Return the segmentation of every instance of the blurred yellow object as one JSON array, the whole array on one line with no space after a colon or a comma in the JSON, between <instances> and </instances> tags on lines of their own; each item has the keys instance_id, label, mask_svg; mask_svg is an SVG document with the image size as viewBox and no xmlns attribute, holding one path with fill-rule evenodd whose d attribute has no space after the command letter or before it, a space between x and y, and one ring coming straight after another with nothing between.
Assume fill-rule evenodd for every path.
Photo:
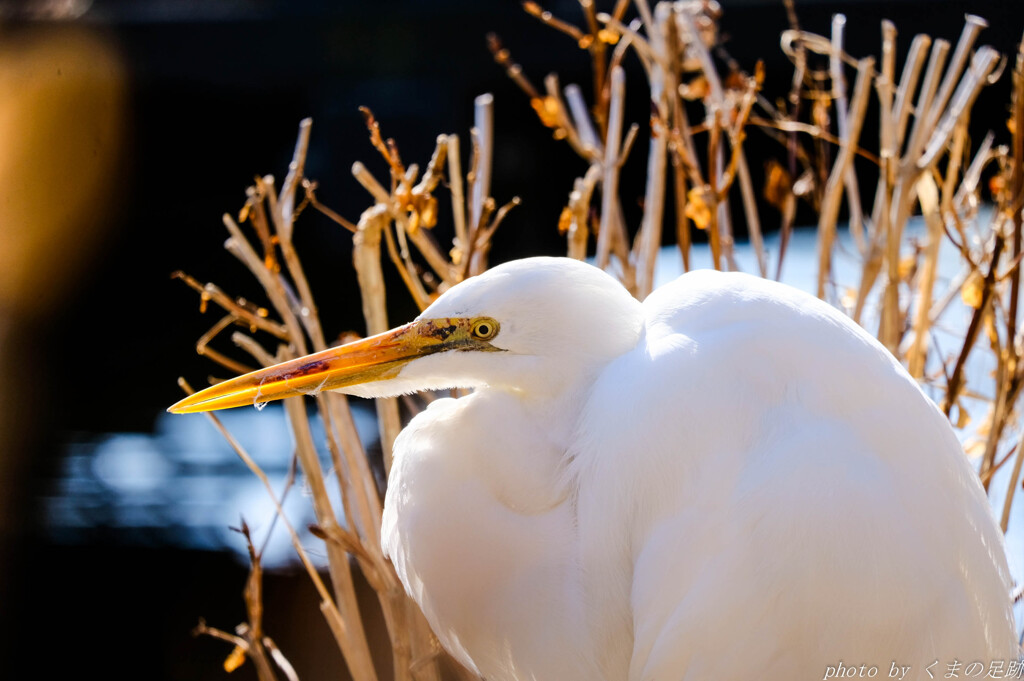
<instances>
[{"instance_id":1,"label":"blurred yellow object","mask_svg":"<svg viewBox=\"0 0 1024 681\"><path fill-rule=\"evenodd\" d=\"M236 670L245 662L246 656L245 648L236 645L235 647L223 663L223 667L226 672L230 673Z\"/></svg>"},{"instance_id":2,"label":"blurred yellow object","mask_svg":"<svg viewBox=\"0 0 1024 681\"><path fill-rule=\"evenodd\" d=\"M116 52L102 38L82 30L62 27L10 33L0 44L0 262L0 324L22 317L36 318L47 314L91 253L108 214L123 142L125 86L124 69Z\"/></svg>"},{"instance_id":3,"label":"blurred yellow object","mask_svg":"<svg viewBox=\"0 0 1024 681\"><path fill-rule=\"evenodd\" d=\"M981 274L975 271L968 278L962 286L960 291L962 302L969 307L977 309L981 307L983 301L984 287L984 282Z\"/></svg>"},{"instance_id":4,"label":"blurred yellow object","mask_svg":"<svg viewBox=\"0 0 1024 681\"><path fill-rule=\"evenodd\" d=\"M38 334L45 333L45 320L59 312L57 303L78 278L105 227L122 155L125 113L125 78L123 65L115 50L100 37L79 28L51 25L44 28L8 29L0 42L0 374L5 378L0 387L0 556L14 556L15 538L27 527L18 510L27 493L22 479L42 424L37 416L45 406L46 374L28 370L43 364L36 355ZM0 558L0 598L2 602L8 564Z\"/></svg>"}]
</instances>

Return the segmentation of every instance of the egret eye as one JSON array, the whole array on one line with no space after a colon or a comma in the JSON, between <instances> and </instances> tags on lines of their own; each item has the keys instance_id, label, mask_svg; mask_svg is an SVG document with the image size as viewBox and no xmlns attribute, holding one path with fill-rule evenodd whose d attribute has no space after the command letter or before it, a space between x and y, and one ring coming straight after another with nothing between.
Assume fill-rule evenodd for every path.
<instances>
[{"instance_id":1,"label":"egret eye","mask_svg":"<svg viewBox=\"0 0 1024 681\"><path fill-rule=\"evenodd\" d=\"M498 324L495 320L487 318L484 318L473 321L471 332L475 338L483 340L491 340L497 333L499 328Z\"/></svg>"}]
</instances>

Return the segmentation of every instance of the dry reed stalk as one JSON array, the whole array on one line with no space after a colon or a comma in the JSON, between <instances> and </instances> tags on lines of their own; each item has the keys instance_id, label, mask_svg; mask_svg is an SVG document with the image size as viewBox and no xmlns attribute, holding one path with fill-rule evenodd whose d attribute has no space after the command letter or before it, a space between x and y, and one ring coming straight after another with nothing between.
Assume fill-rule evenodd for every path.
<instances>
[{"instance_id":1,"label":"dry reed stalk","mask_svg":"<svg viewBox=\"0 0 1024 681\"><path fill-rule=\"evenodd\" d=\"M665 180L668 149L668 130L652 131L648 154L647 183L644 198L644 216L637 239L636 257L637 283L635 295L642 300L653 290L655 266L660 246L665 193ZM670 98L667 93L675 91L675 83L670 72L663 66L671 59L667 53L667 32L672 13L669 2L658 3L653 19L645 0L638 0L637 4L644 19L649 42L656 58L651 67L650 86L652 104L662 122L670 120Z\"/></svg>"},{"instance_id":2,"label":"dry reed stalk","mask_svg":"<svg viewBox=\"0 0 1024 681\"><path fill-rule=\"evenodd\" d=\"M838 132L841 140L850 138L849 112L847 108L846 86L841 56L844 52L843 46L846 17L840 13L833 16L832 29L832 49L829 55L829 68L832 81L832 96L836 107ZM849 213L849 229L862 253L865 249L863 232L861 199L856 175L852 163L846 170L843 180ZM883 121L886 120L891 96L888 86L891 84L894 58L895 27L889 22L883 20L883 46L882 73L877 81L882 109ZM887 134L883 128L883 137Z\"/></svg>"},{"instance_id":3,"label":"dry reed stalk","mask_svg":"<svg viewBox=\"0 0 1024 681\"><path fill-rule=\"evenodd\" d=\"M621 228L621 224L616 224L619 216L615 206L618 194L619 156L623 124L625 92L625 74L621 66L616 66L611 72L611 89L606 141L604 146L605 154L603 161L602 208L596 250L596 261L599 267L603 269L608 267L613 241L613 230Z\"/></svg>"},{"instance_id":4,"label":"dry reed stalk","mask_svg":"<svg viewBox=\"0 0 1024 681\"><path fill-rule=\"evenodd\" d=\"M567 256L579 260L585 260L588 234L589 210L590 201L602 169L599 164L592 164L588 170L585 176L576 180L567 205L563 212L563 216L567 216L570 221L569 225L561 228L568 233L567 237L568 247Z\"/></svg>"},{"instance_id":5,"label":"dry reed stalk","mask_svg":"<svg viewBox=\"0 0 1024 681\"><path fill-rule=\"evenodd\" d=\"M1010 354L1010 372L1015 382L1010 388L1015 397L1024 378L1024 358L1018 352L1018 333L1017 322L1021 273L1020 260L1024 251L1024 194L1024 40L1022 40L1013 72L1012 129L1011 203L1010 212L1013 228L1013 266L1009 273L1011 285L1009 310L1007 316L1007 345L1015 351ZM1015 461L1008 484L1000 520L1002 531L1007 532L1011 508L1021 478L1024 461L1024 433L1021 441L1017 444ZM1016 400L1007 400L1012 408Z\"/></svg>"},{"instance_id":6,"label":"dry reed stalk","mask_svg":"<svg viewBox=\"0 0 1024 681\"><path fill-rule=\"evenodd\" d=\"M727 195L730 182L725 180L724 156L725 148L721 143L722 121L730 111L719 75L693 15L685 10L676 12L675 18L682 41L682 48L692 53L699 64L702 78L707 82L708 95L705 99L706 125L710 125L708 161L709 171L705 182L711 202L711 213L713 222L709 226L709 233L715 241L717 254L712 254L715 268L719 267L719 254L726 259L732 269L737 269L732 252L733 234L729 217ZM717 172L712 172L711 167L718 168Z\"/></svg>"},{"instance_id":7,"label":"dry reed stalk","mask_svg":"<svg viewBox=\"0 0 1024 681\"><path fill-rule=\"evenodd\" d=\"M768 274L767 257L765 250L758 213L757 204L752 181L746 159L745 154L740 150L738 158L737 172L748 232L752 247L754 251L760 276L766 278Z\"/></svg>"},{"instance_id":8,"label":"dry reed stalk","mask_svg":"<svg viewBox=\"0 0 1024 681\"><path fill-rule=\"evenodd\" d=\"M683 263L684 272L690 269L690 252L692 240L690 218L686 215L688 176L688 170L683 163L683 156L688 151L676 149L677 145L684 140L693 141L686 116L681 89L677 84L675 92L671 93L673 118L671 122L670 141L670 156L673 174L673 188L677 243ZM668 28L669 51L673 54L680 54L682 47L682 41L677 21L672 21ZM672 63L674 82L680 85L683 81L683 62L675 58ZM690 155L692 163L696 153Z\"/></svg>"},{"instance_id":9,"label":"dry reed stalk","mask_svg":"<svg viewBox=\"0 0 1024 681\"><path fill-rule=\"evenodd\" d=\"M381 262L381 243L383 230L388 228L386 211L382 210L384 204L378 204L363 213L358 223L358 231L353 240L353 261L357 276L362 303L362 307L368 335L381 333L389 328L387 317L385 292ZM397 398L375 400L385 469L389 473L392 463L392 445L401 428Z\"/></svg>"},{"instance_id":10,"label":"dry reed stalk","mask_svg":"<svg viewBox=\"0 0 1024 681\"><path fill-rule=\"evenodd\" d=\"M557 125L566 133L565 139L577 154L582 158L597 158L597 150L591 145L585 145L581 133L577 131L576 125L580 120L587 121L589 117L576 118L571 116L561 97L559 80L556 74L549 74L544 80L547 93L546 101Z\"/></svg>"},{"instance_id":11,"label":"dry reed stalk","mask_svg":"<svg viewBox=\"0 0 1024 681\"><path fill-rule=\"evenodd\" d=\"M450 182L450 188L455 234L453 250L461 254L468 250L468 231L466 226L465 199L463 193L463 181L461 167L461 154L459 137L454 134L447 136L447 154ZM449 254L455 264L459 264L458 257Z\"/></svg>"},{"instance_id":12,"label":"dry reed stalk","mask_svg":"<svg viewBox=\"0 0 1024 681\"><path fill-rule=\"evenodd\" d=\"M697 220L699 207L703 205L706 211L706 229L708 236L713 269L722 269L723 246L722 241L722 231L719 225L720 213L719 209L720 195L718 184L720 160L719 149L721 133L719 115L716 110L712 115L712 122L709 126L709 132L707 146L707 178L698 191L689 196L691 206L697 206L692 213Z\"/></svg>"},{"instance_id":13,"label":"dry reed stalk","mask_svg":"<svg viewBox=\"0 0 1024 681\"><path fill-rule=\"evenodd\" d=\"M479 142L479 164L474 175L474 181L471 188L472 202L470 216L470 226L480 224L485 199L490 195L490 183L491 165L493 153L493 96L489 94L478 96L474 103L474 126Z\"/></svg>"},{"instance_id":14,"label":"dry reed stalk","mask_svg":"<svg viewBox=\"0 0 1024 681\"><path fill-rule=\"evenodd\" d=\"M944 230L939 204L939 191L931 175L925 174L918 183L917 191L928 231L928 239L924 255L924 266L919 276L916 315L913 325L913 344L906 354L909 374L920 381L924 376L926 353L927 332L932 322L930 317L932 293L938 272L938 257Z\"/></svg>"},{"instance_id":15,"label":"dry reed stalk","mask_svg":"<svg viewBox=\"0 0 1024 681\"><path fill-rule=\"evenodd\" d=\"M836 223L840 206L841 194L848 181L854 155L853 150L859 143L860 134L870 90L871 75L874 65L873 58L865 58L858 63L853 95L848 109L841 118L846 121L846 129L840 133L841 147L825 187L818 224L819 254L819 269L817 285L817 295L821 298L825 297L825 287L831 268L832 249L836 230Z\"/></svg>"},{"instance_id":16,"label":"dry reed stalk","mask_svg":"<svg viewBox=\"0 0 1024 681\"><path fill-rule=\"evenodd\" d=\"M591 116L581 90L577 84L569 84L564 89L565 99L568 103L573 124L576 128L583 147L584 155L597 159L601 158L603 154L603 146L599 134L591 122Z\"/></svg>"}]
</instances>

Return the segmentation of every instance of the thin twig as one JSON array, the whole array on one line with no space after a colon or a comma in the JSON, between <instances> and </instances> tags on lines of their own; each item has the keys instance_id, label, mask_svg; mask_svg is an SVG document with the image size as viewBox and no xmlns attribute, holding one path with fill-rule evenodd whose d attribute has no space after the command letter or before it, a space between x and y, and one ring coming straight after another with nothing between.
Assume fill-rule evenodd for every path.
<instances>
[{"instance_id":1,"label":"thin twig","mask_svg":"<svg viewBox=\"0 0 1024 681\"><path fill-rule=\"evenodd\" d=\"M619 166L618 161L622 131L625 93L625 74L622 66L615 66L611 73L611 96L609 108L608 129L604 150L601 217L596 249L596 263L599 268L604 269L608 266L612 245L614 223L618 216L615 209L618 193Z\"/></svg>"},{"instance_id":2,"label":"thin twig","mask_svg":"<svg viewBox=\"0 0 1024 681\"><path fill-rule=\"evenodd\" d=\"M318 571L309 558L294 528L284 512L267 476L214 413L210 412L205 414L243 462L262 483L292 541L293 546L321 599L320 607L335 638L347 661L353 660L353 652L350 642L350 633ZM186 394L190 395L194 392L184 379L179 378L178 383ZM371 667L369 679L376 678Z\"/></svg>"},{"instance_id":3,"label":"thin twig","mask_svg":"<svg viewBox=\"0 0 1024 681\"><path fill-rule=\"evenodd\" d=\"M819 265L817 285L817 297L825 299L825 285L831 272L831 255L842 190L845 184L845 178L853 160L853 149L858 143L867 103L870 81L870 76L874 63L873 58L865 58L859 62L857 77L848 113L849 127L827 183L821 209L818 228L819 248Z\"/></svg>"},{"instance_id":4,"label":"thin twig","mask_svg":"<svg viewBox=\"0 0 1024 681\"><path fill-rule=\"evenodd\" d=\"M478 156L477 162L473 169L473 179L470 190L471 200L470 225L479 225L484 201L490 194L490 184L493 149L493 95L485 94L477 97L474 101L474 129L476 133Z\"/></svg>"}]
</instances>

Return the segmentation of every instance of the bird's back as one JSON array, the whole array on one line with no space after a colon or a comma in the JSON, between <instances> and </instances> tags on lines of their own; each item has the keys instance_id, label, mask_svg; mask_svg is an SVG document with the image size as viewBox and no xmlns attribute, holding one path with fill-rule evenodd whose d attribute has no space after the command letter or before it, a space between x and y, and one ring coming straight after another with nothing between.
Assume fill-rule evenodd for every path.
<instances>
[{"instance_id":1,"label":"bird's back","mask_svg":"<svg viewBox=\"0 0 1024 681\"><path fill-rule=\"evenodd\" d=\"M794 289L744 275L694 272L655 292L645 303L646 335L635 350L611 364L599 379L581 419L571 470L580 485L577 507L581 561L593 639L608 679L821 679L829 664L910 665L906 678L928 678L924 668L933 661L1017 659L1003 542L980 486L946 420L884 348L838 311Z\"/></svg>"}]
</instances>

